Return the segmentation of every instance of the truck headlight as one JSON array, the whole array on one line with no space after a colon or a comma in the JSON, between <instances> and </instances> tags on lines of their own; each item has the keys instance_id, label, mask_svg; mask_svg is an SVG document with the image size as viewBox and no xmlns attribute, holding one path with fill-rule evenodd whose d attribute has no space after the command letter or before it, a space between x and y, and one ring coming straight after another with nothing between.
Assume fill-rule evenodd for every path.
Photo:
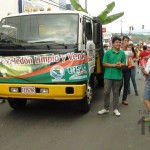
<instances>
[{"instance_id":1,"label":"truck headlight","mask_svg":"<svg viewBox=\"0 0 150 150\"><path fill-rule=\"evenodd\" d=\"M41 88L40 91L40 93L49 93L49 90L46 88Z\"/></svg>"},{"instance_id":2,"label":"truck headlight","mask_svg":"<svg viewBox=\"0 0 150 150\"><path fill-rule=\"evenodd\" d=\"M10 92L16 93L19 92L19 88L17 87L11 87L10 90Z\"/></svg>"}]
</instances>

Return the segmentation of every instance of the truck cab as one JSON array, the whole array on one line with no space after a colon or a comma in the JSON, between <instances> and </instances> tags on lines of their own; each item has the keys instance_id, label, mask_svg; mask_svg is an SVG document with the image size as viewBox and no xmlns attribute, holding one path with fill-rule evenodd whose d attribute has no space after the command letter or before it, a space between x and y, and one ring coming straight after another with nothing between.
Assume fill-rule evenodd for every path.
<instances>
[{"instance_id":1,"label":"truck cab","mask_svg":"<svg viewBox=\"0 0 150 150\"><path fill-rule=\"evenodd\" d=\"M43 99L50 100L76 100L80 102L81 110L88 112L90 108L92 97L92 92L94 85L94 77L102 73L101 65L100 46L101 40L100 36L101 32L101 26L100 22L84 12L72 11L60 11L58 12L41 12L25 13L8 16L2 19L0 23L0 97L3 98L8 99L9 104L12 108L17 109L23 108L26 104L28 99L33 100Z\"/></svg>"}]
</instances>

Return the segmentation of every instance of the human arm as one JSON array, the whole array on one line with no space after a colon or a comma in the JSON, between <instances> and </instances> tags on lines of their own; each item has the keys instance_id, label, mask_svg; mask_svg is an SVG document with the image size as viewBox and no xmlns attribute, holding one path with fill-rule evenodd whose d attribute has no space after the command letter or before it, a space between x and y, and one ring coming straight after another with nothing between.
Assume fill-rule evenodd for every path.
<instances>
[{"instance_id":1,"label":"human arm","mask_svg":"<svg viewBox=\"0 0 150 150\"><path fill-rule=\"evenodd\" d=\"M149 75L150 73L150 59L148 59L148 60L145 67L142 67L141 69L144 75Z\"/></svg>"},{"instance_id":2,"label":"human arm","mask_svg":"<svg viewBox=\"0 0 150 150\"><path fill-rule=\"evenodd\" d=\"M142 58L148 60L150 57L150 55L146 56Z\"/></svg>"},{"instance_id":3,"label":"human arm","mask_svg":"<svg viewBox=\"0 0 150 150\"><path fill-rule=\"evenodd\" d=\"M103 65L104 67L115 68L117 67L118 68L122 67L122 63L118 62L114 64L108 63L103 63Z\"/></svg>"},{"instance_id":4,"label":"human arm","mask_svg":"<svg viewBox=\"0 0 150 150\"><path fill-rule=\"evenodd\" d=\"M143 75L148 76L149 74L149 72L148 74L144 67L142 67L141 70L143 74Z\"/></svg>"}]
</instances>

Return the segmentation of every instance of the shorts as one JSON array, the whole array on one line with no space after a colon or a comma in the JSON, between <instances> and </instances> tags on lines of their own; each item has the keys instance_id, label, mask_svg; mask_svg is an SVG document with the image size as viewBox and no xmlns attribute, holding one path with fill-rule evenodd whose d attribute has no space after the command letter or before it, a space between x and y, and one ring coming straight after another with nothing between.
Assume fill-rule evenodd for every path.
<instances>
[{"instance_id":1,"label":"shorts","mask_svg":"<svg viewBox=\"0 0 150 150\"><path fill-rule=\"evenodd\" d=\"M144 100L150 100L150 76L146 77L144 91Z\"/></svg>"}]
</instances>

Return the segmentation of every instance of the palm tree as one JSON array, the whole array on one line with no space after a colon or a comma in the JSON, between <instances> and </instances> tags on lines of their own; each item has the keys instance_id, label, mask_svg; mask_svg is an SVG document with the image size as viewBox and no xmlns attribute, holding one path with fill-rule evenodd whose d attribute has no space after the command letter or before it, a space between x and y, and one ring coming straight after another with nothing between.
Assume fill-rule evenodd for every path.
<instances>
[{"instance_id":1,"label":"palm tree","mask_svg":"<svg viewBox=\"0 0 150 150\"><path fill-rule=\"evenodd\" d=\"M101 22L103 25L108 24L116 20L124 15L124 12L117 13L109 16L108 15L113 9L115 6L115 2L111 2L111 3L107 5L105 10L104 10L97 16L101 21ZM81 5L75 0L70 0L71 5L73 6L75 10L80 11L82 11L88 13L86 9L83 9Z\"/></svg>"}]
</instances>

